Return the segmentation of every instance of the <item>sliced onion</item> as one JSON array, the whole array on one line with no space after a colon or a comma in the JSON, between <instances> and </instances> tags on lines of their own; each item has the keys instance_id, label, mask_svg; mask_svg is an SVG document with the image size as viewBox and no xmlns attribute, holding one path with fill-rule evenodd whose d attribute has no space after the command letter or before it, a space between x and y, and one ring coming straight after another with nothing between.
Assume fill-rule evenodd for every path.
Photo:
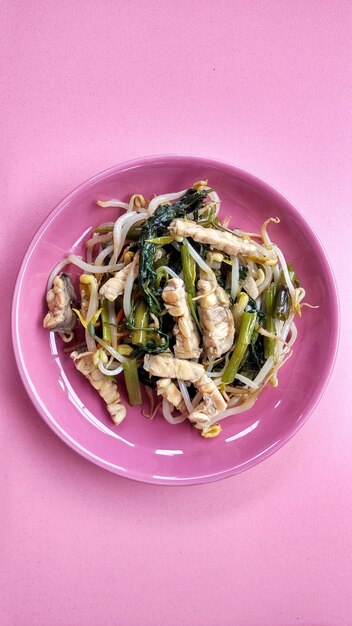
<instances>
[{"instance_id":1,"label":"sliced onion","mask_svg":"<svg viewBox=\"0 0 352 626\"><path fill-rule=\"evenodd\" d=\"M170 424L175 425L185 421L187 418L187 416L181 416L173 417L172 414L172 406L164 397L162 404L163 415L164 417Z\"/></svg>"}]
</instances>

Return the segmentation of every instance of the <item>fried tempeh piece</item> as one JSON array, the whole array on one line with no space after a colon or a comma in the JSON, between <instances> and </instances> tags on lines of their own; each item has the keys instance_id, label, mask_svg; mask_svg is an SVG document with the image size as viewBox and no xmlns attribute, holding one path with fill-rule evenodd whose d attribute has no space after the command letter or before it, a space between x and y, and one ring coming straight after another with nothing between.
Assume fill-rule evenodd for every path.
<instances>
[{"instance_id":1,"label":"fried tempeh piece","mask_svg":"<svg viewBox=\"0 0 352 626\"><path fill-rule=\"evenodd\" d=\"M76 298L75 292L69 275L65 273L61 273L60 275L55 277L53 283L53 287L49 289L46 295L46 299L49 311L44 318L43 323L43 327L60 333L69 334L73 331L76 323L76 317L70 306L75 302Z\"/></svg>"},{"instance_id":2,"label":"fried tempeh piece","mask_svg":"<svg viewBox=\"0 0 352 626\"><path fill-rule=\"evenodd\" d=\"M166 308L175 321L173 333L176 338L176 344L174 348L175 357L179 358L188 359L199 358L201 351L199 344L199 335L194 321L191 315L187 302L183 279L177 278L171 278L163 290L162 297Z\"/></svg>"},{"instance_id":3,"label":"fried tempeh piece","mask_svg":"<svg viewBox=\"0 0 352 626\"><path fill-rule=\"evenodd\" d=\"M186 411L186 407L183 400L182 395L180 391L170 378L161 378L156 382L157 388L157 395L162 395L162 397L172 404L176 409L182 413Z\"/></svg>"},{"instance_id":4,"label":"fried tempeh piece","mask_svg":"<svg viewBox=\"0 0 352 626\"><path fill-rule=\"evenodd\" d=\"M126 414L126 408L120 402L120 395L115 381L101 372L93 363L93 356L91 352L84 352L80 353L76 351L70 355L78 371L80 371L88 380L92 386L96 389L107 405L107 409L110 414L112 421L117 425L122 422Z\"/></svg>"},{"instance_id":5,"label":"fried tempeh piece","mask_svg":"<svg viewBox=\"0 0 352 626\"><path fill-rule=\"evenodd\" d=\"M100 296L110 301L116 300L118 296L122 295L124 293L126 281L128 275L131 269L131 263L133 268L134 277L138 276L139 262L139 251L134 256L131 262L123 268L114 274L116 275L111 278L100 288L99 293Z\"/></svg>"},{"instance_id":6,"label":"fried tempeh piece","mask_svg":"<svg viewBox=\"0 0 352 626\"><path fill-rule=\"evenodd\" d=\"M212 379L207 376L202 365L180 359L174 358L172 354L167 353L160 355L145 355L144 360L144 369L152 375L164 378L177 378L192 382L202 395L203 399L195 409L188 417L195 426L200 429L204 429L208 427L212 419L220 412L226 409L226 402Z\"/></svg>"},{"instance_id":7,"label":"fried tempeh piece","mask_svg":"<svg viewBox=\"0 0 352 626\"><path fill-rule=\"evenodd\" d=\"M217 358L229 350L233 343L235 330L233 317L230 310L230 300L223 288L218 285L214 291L213 284L210 280L209 275L201 271L201 277L198 282L198 290L197 295L202 296L199 300L199 314L200 320L205 331L203 338L203 343L208 356Z\"/></svg>"},{"instance_id":8,"label":"fried tempeh piece","mask_svg":"<svg viewBox=\"0 0 352 626\"><path fill-rule=\"evenodd\" d=\"M156 355L146 354L144 358L144 369L152 375L163 378L169 378L174 379L178 378L182 380L187 380L193 383L201 377L205 371L203 366L200 364L181 359L175 358L170 352Z\"/></svg>"},{"instance_id":9,"label":"fried tempeh piece","mask_svg":"<svg viewBox=\"0 0 352 626\"><path fill-rule=\"evenodd\" d=\"M217 230L213 228L206 228L191 221L186 221L182 219L176 219L170 224L169 229L171 234L184 237L190 237L200 243L210 245L212 249L223 251L230 255L236 256L239 255L264 263L275 263L277 259L275 252L269 249L259 248L252 242L241 238L232 233L224 231Z\"/></svg>"}]
</instances>

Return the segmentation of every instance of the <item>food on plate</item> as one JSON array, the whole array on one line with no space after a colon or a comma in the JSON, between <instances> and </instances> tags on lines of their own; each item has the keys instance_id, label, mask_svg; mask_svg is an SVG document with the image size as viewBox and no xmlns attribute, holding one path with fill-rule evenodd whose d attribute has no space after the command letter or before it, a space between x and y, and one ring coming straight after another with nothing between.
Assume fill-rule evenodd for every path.
<instances>
[{"instance_id":1,"label":"food on plate","mask_svg":"<svg viewBox=\"0 0 352 626\"><path fill-rule=\"evenodd\" d=\"M173 333L176 339L176 343L173 350L176 357L187 359L198 359L202 351L200 344L200 340L196 324L189 309L183 279L175 277L168 280L168 281L162 292L162 297L167 311L173 318L175 323L173 329Z\"/></svg>"},{"instance_id":2,"label":"food on plate","mask_svg":"<svg viewBox=\"0 0 352 626\"><path fill-rule=\"evenodd\" d=\"M76 325L76 317L71 307L77 298L70 278L66 273L62 273L54 278L52 286L47 292L46 299L48 311L43 321L43 327L73 337L73 331Z\"/></svg>"},{"instance_id":3,"label":"food on plate","mask_svg":"<svg viewBox=\"0 0 352 626\"><path fill-rule=\"evenodd\" d=\"M82 373L96 390L106 403L109 414L110 413L112 420L115 424L119 424L124 418L126 414L126 409L120 402L120 396L115 381L101 372L95 365L92 353L88 352L77 352L75 351L71 353L71 357L78 371Z\"/></svg>"},{"instance_id":4,"label":"food on plate","mask_svg":"<svg viewBox=\"0 0 352 626\"><path fill-rule=\"evenodd\" d=\"M85 244L86 258L71 254L54 268L48 281L46 298L48 309L43 322L44 328L59 333L65 343L72 343L71 357L76 368L90 383L103 399L113 422L119 425L127 413L118 386L123 377L130 406L143 405L143 393L150 404L148 415L152 418L159 409L169 423L177 424L187 419L206 438L216 437L221 431L220 420L250 409L267 384L278 385L277 372L290 355L298 332L293 318L301 313L305 292L292 266L287 262L281 249L270 239L267 228L270 222L279 223L278 218L268 218L257 234L229 227L229 221L219 219L220 197L205 181L198 181L189 189L157 196L149 200L135 193L127 203L114 199L97 201L100 207L115 207L124 211L115 221L103 223L94 228ZM80 269L76 294L71 278L66 272L68 264ZM84 341L79 342L83 331Z\"/></svg>"}]
</instances>

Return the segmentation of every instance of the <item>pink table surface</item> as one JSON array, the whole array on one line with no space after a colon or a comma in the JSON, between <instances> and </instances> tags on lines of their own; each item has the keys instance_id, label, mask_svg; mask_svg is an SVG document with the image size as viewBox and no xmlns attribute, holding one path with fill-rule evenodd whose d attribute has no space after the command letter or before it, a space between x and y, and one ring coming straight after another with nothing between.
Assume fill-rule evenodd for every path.
<instances>
[{"instance_id":1,"label":"pink table surface","mask_svg":"<svg viewBox=\"0 0 352 626\"><path fill-rule=\"evenodd\" d=\"M352 553L351 288L351 187L352 5L350 1L241 2L173 1L43 1L7 0L2 4L1 37L3 72L0 101L2 126L1 177L2 385L0 431L1 461L1 523L0 622L3 626L234 624L241 626L336 626L352 624ZM326 393L304 428L281 451L250 471L219 483L189 488L158 487L134 483L114 476L85 461L58 440L33 409L23 389L13 360L9 331L10 299L20 260L34 232L51 208L72 188L90 175L118 162L146 154L171 152L193 153L222 158L258 174L281 190L307 217L326 247L337 278L341 303L341 343L336 365Z\"/></svg>"}]
</instances>

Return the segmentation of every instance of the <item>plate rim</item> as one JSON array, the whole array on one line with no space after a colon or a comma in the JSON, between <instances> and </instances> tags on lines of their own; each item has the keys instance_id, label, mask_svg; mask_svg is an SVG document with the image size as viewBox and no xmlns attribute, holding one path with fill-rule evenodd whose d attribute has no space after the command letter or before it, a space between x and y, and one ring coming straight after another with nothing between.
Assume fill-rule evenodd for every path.
<instances>
[{"instance_id":1,"label":"plate rim","mask_svg":"<svg viewBox=\"0 0 352 626\"><path fill-rule=\"evenodd\" d=\"M323 396L331 377L337 356L340 334L340 306L336 280L330 260L317 233L302 213L282 192L262 178L245 169L226 161L212 157L182 153L164 153L148 155L124 161L119 164L106 168L81 182L58 202L41 223L28 244L20 265L13 293L11 308L11 325L12 345L18 371L23 385L35 409L55 434L73 450L96 465L115 474L138 482L170 486L203 484L218 481L243 472L268 458L287 443L303 426L314 411ZM21 356L20 337L17 332L16 315L16 308L26 267L43 233L54 217L59 214L76 194L108 176L133 166L139 167L149 163L173 161L176 159L197 161L224 168L236 175L242 175L248 180L274 195L281 201L284 200L296 216L303 224L317 244L319 252L325 263L324 271L328 277L328 282L331 289L333 304L333 316L335 320L332 331L325 378L320 384L313 401L288 433L270 448L262 453L259 459L249 459L243 466L231 467L225 470L204 476L193 476L185 478L167 477L156 478L133 472L125 468L112 468L107 461L98 457L70 437L44 408L45 404L32 388L30 378L26 371L25 363Z\"/></svg>"}]
</instances>

